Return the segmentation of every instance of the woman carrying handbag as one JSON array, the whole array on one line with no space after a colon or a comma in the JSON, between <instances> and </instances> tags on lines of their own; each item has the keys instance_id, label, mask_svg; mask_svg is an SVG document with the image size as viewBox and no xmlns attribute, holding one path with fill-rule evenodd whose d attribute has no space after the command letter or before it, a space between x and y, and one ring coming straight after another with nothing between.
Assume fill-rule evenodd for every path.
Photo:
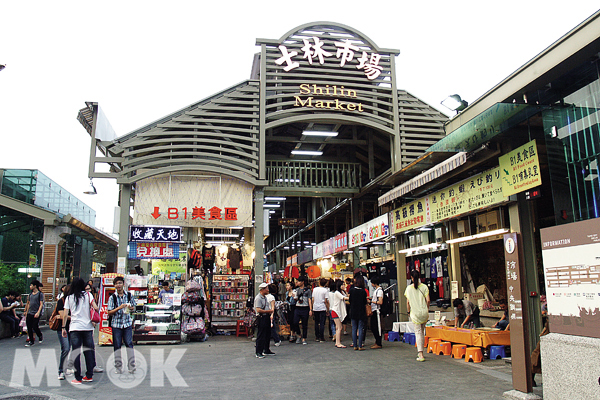
<instances>
[{"instance_id":1,"label":"woman carrying handbag","mask_svg":"<svg viewBox=\"0 0 600 400\"><path fill-rule=\"evenodd\" d=\"M95 356L93 338L94 326L93 328L91 313L98 310L96 303L91 294L87 293L85 289L86 284L84 280L80 278L75 278L72 283L64 304L62 337L65 338L69 336L72 349L75 356L74 360L75 372L75 379L70 382L73 384L79 384L93 381L93 369L95 365ZM80 360L82 349L85 359L86 369L85 376L82 376ZM71 320L68 334L66 328L66 317L70 311L71 315Z\"/></svg>"}]
</instances>

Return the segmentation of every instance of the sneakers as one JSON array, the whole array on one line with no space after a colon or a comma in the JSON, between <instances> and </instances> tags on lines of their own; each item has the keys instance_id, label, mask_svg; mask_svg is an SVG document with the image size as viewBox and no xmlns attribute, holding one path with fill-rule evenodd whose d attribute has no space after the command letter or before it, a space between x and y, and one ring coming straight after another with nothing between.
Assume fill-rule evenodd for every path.
<instances>
[{"instance_id":1,"label":"sneakers","mask_svg":"<svg viewBox=\"0 0 600 400\"><path fill-rule=\"evenodd\" d=\"M26 342L25 345L25 347L29 347L34 345L34 342Z\"/></svg>"},{"instance_id":2,"label":"sneakers","mask_svg":"<svg viewBox=\"0 0 600 400\"><path fill-rule=\"evenodd\" d=\"M290 336L289 342L292 343L296 341L297 340L295 336Z\"/></svg>"},{"instance_id":3,"label":"sneakers","mask_svg":"<svg viewBox=\"0 0 600 400\"><path fill-rule=\"evenodd\" d=\"M88 382L93 382L93 378L91 378L84 377L82 378L82 382L86 383L84 382L90 383Z\"/></svg>"},{"instance_id":4,"label":"sneakers","mask_svg":"<svg viewBox=\"0 0 600 400\"><path fill-rule=\"evenodd\" d=\"M43 337L40 337L39 340L39 344L42 344L43 342Z\"/></svg>"},{"instance_id":5,"label":"sneakers","mask_svg":"<svg viewBox=\"0 0 600 400\"><path fill-rule=\"evenodd\" d=\"M276 343L275 342L275 346L278 347L281 345L281 341L280 341Z\"/></svg>"},{"instance_id":6,"label":"sneakers","mask_svg":"<svg viewBox=\"0 0 600 400\"><path fill-rule=\"evenodd\" d=\"M104 371L104 369L103 368L99 366L95 366L93 369L93 372L96 373L103 373Z\"/></svg>"},{"instance_id":7,"label":"sneakers","mask_svg":"<svg viewBox=\"0 0 600 400\"><path fill-rule=\"evenodd\" d=\"M58 380L65 380L65 374L62 372L58 374Z\"/></svg>"},{"instance_id":8,"label":"sneakers","mask_svg":"<svg viewBox=\"0 0 600 400\"><path fill-rule=\"evenodd\" d=\"M262 354L257 353L255 354L256 358L262 359L266 357Z\"/></svg>"},{"instance_id":9,"label":"sneakers","mask_svg":"<svg viewBox=\"0 0 600 400\"><path fill-rule=\"evenodd\" d=\"M82 383L82 381L75 379L74 378L71 382L71 384L76 385L81 385Z\"/></svg>"},{"instance_id":10,"label":"sneakers","mask_svg":"<svg viewBox=\"0 0 600 400\"><path fill-rule=\"evenodd\" d=\"M65 375L73 375L74 371L73 369L69 368L68 367L65 371Z\"/></svg>"},{"instance_id":11,"label":"sneakers","mask_svg":"<svg viewBox=\"0 0 600 400\"><path fill-rule=\"evenodd\" d=\"M316 338L315 341L315 342L319 343L317 342L321 342L322 341L318 338Z\"/></svg>"},{"instance_id":12,"label":"sneakers","mask_svg":"<svg viewBox=\"0 0 600 400\"><path fill-rule=\"evenodd\" d=\"M275 353L274 353L270 351L268 352L263 352L263 356L275 356Z\"/></svg>"},{"instance_id":13,"label":"sneakers","mask_svg":"<svg viewBox=\"0 0 600 400\"><path fill-rule=\"evenodd\" d=\"M303 340L302 343L302 345L307 345L307 341L305 340Z\"/></svg>"},{"instance_id":14,"label":"sneakers","mask_svg":"<svg viewBox=\"0 0 600 400\"><path fill-rule=\"evenodd\" d=\"M302 338L300 337L298 337L295 342L297 344L301 344L302 342Z\"/></svg>"}]
</instances>

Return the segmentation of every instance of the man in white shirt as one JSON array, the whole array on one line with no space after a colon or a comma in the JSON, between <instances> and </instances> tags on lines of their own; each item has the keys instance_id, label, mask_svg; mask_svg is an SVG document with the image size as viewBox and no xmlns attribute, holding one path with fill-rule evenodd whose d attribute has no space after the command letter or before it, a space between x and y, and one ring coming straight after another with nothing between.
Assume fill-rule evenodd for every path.
<instances>
[{"instance_id":1,"label":"man in white shirt","mask_svg":"<svg viewBox=\"0 0 600 400\"><path fill-rule=\"evenodd\" d=\"M325 342L324 335L324 331L326 316L330 306L328 298L328 290L324 287L328 281L324 278L319 279L319 286L314 289L312 294L313 300L313 313L315 321L315 333L316 341L318 342L322 341Z\"/></svg>"},{"instance_id":2,"label":"man in white shirt","mask_svg":"<svg viewBox=\"0 0 600 400\"><path fill-rule=\"evenodd\" d=\"M381 349L382 347L381 319L380 314L380 307L383 302L383 290L380 286L380 278L376 276L371 279L371 283L374 289L371 292L371 298L370 300L372 313L371 318L371 329L373 333L375 340L375 344L371 346L371 349Z\"/></svg>"}]
</instances>

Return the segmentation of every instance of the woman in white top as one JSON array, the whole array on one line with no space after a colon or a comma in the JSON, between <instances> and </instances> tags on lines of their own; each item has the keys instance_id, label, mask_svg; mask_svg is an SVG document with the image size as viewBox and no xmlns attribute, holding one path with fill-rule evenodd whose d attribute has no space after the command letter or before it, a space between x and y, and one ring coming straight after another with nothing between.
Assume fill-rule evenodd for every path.
<instances>
[{"instance_id":1,"label":"woman in white top","mask_svg":"<svg viewBox=\"0 0 600 400\"><path fill-rule=\"evenodd\" d=\"M407 308L410 314L410 317L415 327L415 335L418 353L417 361L424 361L423 352L424 348L425 326L428 320L429 312L429 306L430 300L428 287L420 282L420 273L417 269L411 271L412 284L407 287L405 293L404 293L407 299Z\"/></svg>"},{"instance_id":2,"label":"woman in white top","mask_svg":"<svg viewBox=\"0 0 600 400\"><path fill-rule=\"evenodd\" d=\"M93 371L95 364L95 356L93 338L93 327L90 314L92 308L98 311L98 307L95 302L93 296L85 291L86 282L80 278L75 278L72 283L65 301L62 319L63 323L62 337L69 335L72 351L75 356L74 360L75 372L75 379L70 383L75 384L93 381ZM86 364L86 372L85 377L82 377L80 358L82 346ZM70 325L68 334L65 328L67 317L70 310L71 316Z\"/></svg>"},{"instance_id":3,"label":"woman in white top","mask_svg":"<svg viewBox=\"0 0 600 400\"><path fill-rule=\"evenodd\" d=\"M336 280L335 285L335 291L333 294L333 301L331 309L331 315L334 320L336 326L335 335L336 348L345 348L347 347L341 344L342 322L346 317L347 313L345 301L349 299L345 291L346 287L345 283L340 280Z\"/></svg>"}]
</instances>

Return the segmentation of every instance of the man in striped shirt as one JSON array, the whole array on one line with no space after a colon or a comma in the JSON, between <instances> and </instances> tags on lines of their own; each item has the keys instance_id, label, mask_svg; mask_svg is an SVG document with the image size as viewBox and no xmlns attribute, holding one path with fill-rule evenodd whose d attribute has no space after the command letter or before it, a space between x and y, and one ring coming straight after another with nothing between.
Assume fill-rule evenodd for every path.
<instances>
[{"instance_id":1,"label":"man in striped shirt","mask_svg":"<svg viewBox=\"0 0 600 400\"><path fill-rule=\"evenodd\" d=\"M133 336L132 319L129 311L135 310L135 303L130 293L124 291L124 281L123 277L117 277L112 281L116 289L116 293L110 296L107 309L109 315L112 319L111 323L116 373L120 374L123 373L121 355L121 347L123 342L127 348L128 366L129 373L135 373L135 360L133 348Z\"/></svg>"}]
</instances>

